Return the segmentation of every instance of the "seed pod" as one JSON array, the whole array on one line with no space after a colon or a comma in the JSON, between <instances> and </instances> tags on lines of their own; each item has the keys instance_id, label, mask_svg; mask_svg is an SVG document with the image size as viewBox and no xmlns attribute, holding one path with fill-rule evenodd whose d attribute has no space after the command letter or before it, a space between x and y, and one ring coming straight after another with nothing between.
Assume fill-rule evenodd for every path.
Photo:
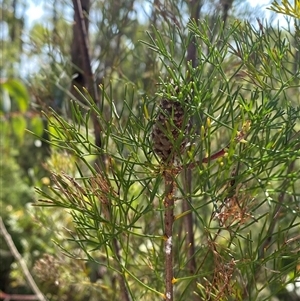
<instances>
[{"instance_id":1,"label":"seed pod","mask_svg":"<svg viewBox=\"0 0 300 301\"><path fill-rule=\"evenodd\" d=\"M181 103L176 100L162 99L159 108L157 117L152 131L153 149L156 154L161 158L164 163L172 163L176 157L178 157L182 154L184 150L187 145L187 138L188 124L186 121L185 111Z\"/></svg>"}]
</instances>

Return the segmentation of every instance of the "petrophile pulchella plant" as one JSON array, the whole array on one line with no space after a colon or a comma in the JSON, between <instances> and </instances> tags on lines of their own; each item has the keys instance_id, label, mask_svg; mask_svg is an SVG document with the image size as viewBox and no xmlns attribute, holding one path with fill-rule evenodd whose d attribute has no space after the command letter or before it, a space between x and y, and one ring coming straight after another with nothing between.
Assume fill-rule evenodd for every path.
<instances>
[{"instance_id":1,"label":"petrophile pulchella plant","mask_svg":"<svg viewBox=\"0 0 300 301\"><path fill-rule=\"evenodd\" d=\"M93 262L99 275L89 289L105 290L105 300L166 300L237 301L290 300L297 295L295 285L300 276L299 261L300 189L299 160L300 156L299 109L300 70L291 63L298 57L299 40L290 41L281 32L262 24L256 28L247 23L235 22L225 30L220 21L217 39L211 39L211 27L206 22L198 23L192 21L188 23L189 37L185 37L179 28L170 27L163 33L153 30L144 46L156 52L162 76L157 78L158 90L149 95L136 94L137 87L125 86L122 101L114 95L114 85L101 87L102 105L100 109L88 95L86 101L101 123L103 147L96 147L90 132L89 111L85 116L76 104L72 105L74 121L66 120L53 111L46 115L49 126L50 143L54 152L62 152L75 161L76 172L72 175L58 171L54 172L52 182L48 189L38 189L42 205L64 208L70 214L73 227L69 225L65 234L74 244L74 249L64 251L75 258ZM185 61L187 46L192 39L197 48L198 64L195 68ZM193 225L186 231L184 220L190 214L193 218ZM99 156L106 160L95 167L94 161ZM190 234L193 238L193 244L185 242ZM188 210L183 209L186 202L190 205Z\"/></svg>"}]
</instances>

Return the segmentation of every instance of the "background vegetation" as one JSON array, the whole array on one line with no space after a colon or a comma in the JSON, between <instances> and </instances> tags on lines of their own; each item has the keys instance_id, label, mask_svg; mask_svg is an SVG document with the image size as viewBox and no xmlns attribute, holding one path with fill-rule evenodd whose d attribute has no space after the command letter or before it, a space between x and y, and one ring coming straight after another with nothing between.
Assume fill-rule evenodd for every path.
<instances>
[{"instance_id":1,"label":"background vegetation","mask_svg":"<svg viewBox=\"0 0 300 301\"><path fill-rule=\"evenodd\" d=\"M1 38L2 42L1 78L1 233L0 298L11 300L160 300L168 297L166 258L166 193L164 182L168 169L153 151L151 133L161 98L177 99L184 108L186 121L190 120L192 125L188 135L189 145L172 168L175 200L173 234L173 271L174 300L300 300L299 285L299 148L300 57L299 1L270 4L272 17L263 20L263 11L254 8L242 1L72 1L54 1L45 5L45 19L32 23L26 13L28 2L6 0L2 4ZM271 19L280 15L286 17L283 28Z\"/></svg>"}]
</instances>

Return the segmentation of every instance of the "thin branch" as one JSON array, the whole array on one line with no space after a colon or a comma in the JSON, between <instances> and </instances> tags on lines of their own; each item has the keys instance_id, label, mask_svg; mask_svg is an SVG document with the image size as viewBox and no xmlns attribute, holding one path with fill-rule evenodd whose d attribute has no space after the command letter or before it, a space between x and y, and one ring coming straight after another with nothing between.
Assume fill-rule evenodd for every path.
<instances>
[{"instance_id":1,"label":"thin branch","mask_svg":"<svg viewBox=\"0 0 300 301\"><path fill-rule=\"evenodd\" d=\"M87 86L88 91L92 96L93 99L96 104L100 103L98 92L98 88L96 86L96 82L92 71L91 64L91 59L89 54L88 41L88 34L83 13L81 2L80 0L73 0L74 11L75 13L75 19L79 22L73 26L78 26L79 32L79 37L78 37L80 45L80 50L83 58L82 63L83 61L83 67L82 65L84 81ZM101 135L102 129L95 113L92 113L92 118L93 122L95 139L95 143L99 148L102 146ZM102 165L104 158L102 158L102 161L98 161L99 165Z\"/></svg>"},{"instance_id":2,"label":"thin branch","mask_svg":"<svg viewBox=\"0 0 300 301\"><path fill-rule=\"evenodd\" d=\"M190 170L204 163L209 163L209 162L217 159L224 156L227 152L227 151L230 147L232 142L229 142L225 147L208 157L202 158L202 160L195 161L186 165L182 165L178 167L177 166L177 171L180 172L184 169ZM235 138L235 142L238 143L245 143L249 128L250 128L250 121L246 121L244 125L243 126L242 130L237 132L237 136Z\"/></svg>"},{"instance_id":3,"label":"thin branch","mask_svg":"<svg viewBox=\"0 0 300 301\"><path fill-rule=\"evenodd\" d=\"M165 212L165 224L164 228L165 242L165 277L166 291L165 296L166 300L174 301L173 300L173 251L172 241L173 235L174 211L175 196L174 195L176 187L174 176L174 172L168 170L164 172L165 186L165 196L164 200Z\"/></svg>"},{"instance_id":4,"label":"thin branch","mask_svg":"<svg viewBox=\"0 0 300 301\"><path fill-rule=\"evenodd\" d=\"M35 295L31 295L15 294L8 294L1 292L0 293L0 299L3 299L4 301L17 300L23 301L32 300L38 300L38 297Z\"/></svg>"},{"instance_id":5,"label":"thin branch","mask_svg":"<svg viewBox=\"0 0 300 301\"><path fill-rule=\"evenodd\" d=\"M195 243L194 232L193 228L194 226L192 210L190 203L192 202L192 198L191 197L187 197L182 204L182 212L191 212L185 216L183 222L185 230L187 237L186 241L186 245L188 252L188 268L191 275L195 273L196 266L195 251ZM188 194L186 195L191 195L192 189L192 172L191 168L187 169L184 169L183 178L184 191Z\"/></svg>"},{"instance_id":6,"label":"thin branch","mask_svg":"<svg viewBox=\"0 0 300 301\"><path fill-rule=\"evenodd\" d=\"M281 191L278 197L278 201L273 214L267 233L266 237L260 248L258 252L258 260L264 258L265 251L269 245L272 239L272 237L275 227L278 222L280 218L280 214L282 210L282 204L284 203L286 192L286 188L289 186L290 182L290 178L286 177L285 181L284 181L282 186ZM287 171L287 175L291 174L295 169L296 159L289 164ZM298 149L300 148L300 144L299 144L295 147Z\"/></svg>"},{"instance_id":7,"label":"thin branch","mask_svg":"<svg viewBox=\"0 0 300 301\"><path fill-rule=\"evenodd\" d=\"M187 53L187 59L186 57L187 62L191 62L193 68L195 68L197 65L197 48L195 35L193 35L192 39L188 46ZM203 1L201 0L191 0L193 1L189 1L190 14L191 14L190 18L196 22L197 25L199 22L201 8L203 4Z\"/></svg>"},{"instance_id":8,"label":"thin branch","mask_svg":"<svg viewBox=\"0 0 300 301\"><path fill-rule=\"evenodd\" d=\"M280 218L281 212L283 208L282 204L284 203L286 194L286 190L290 183L290 178L286 177L281 188L281 191L278 197L278 201L274 210L269 227L267 231L267 234L258 251L258 254L257 261L259 261L265 258L265 252L266 250L269 246L271 242L274 230L276 225L280 220ZM254 273L254 279L249 283L248 287L245 287L244 294L244 296L248 295L248 292L251 291L251 288L253 284L260 276L261 267L262 266L258 265L255 272ZM287 171L287 175L291 174L295 169L296 161L298 159L294 159L289 165ZM300 148L300 143L299 143L295 145L295 150L299 150ZM294 135L291 140L294 140L295 137L298 136L299 132Z\"/></svg>"},{"instance_id":9,"label":"thin branch","mask_svg":"<svg viewBox=\"0 0 300 301\"><path fill-rule=\"evenodd\" d=\"M186 197L182 204L182 212L191 212L185 216L183 220L183 224L185 231L187 234L186 245L188 252L188 268L191 275L195 273L196 266L195 251L195 240L193 227L194 227L193 215L191 208L192 197ZM196 39L194 34L188 46L186 60L187 63L191 62L192 67L194 68L198 65L197 58L198 60L197 52ZM201 8L203 4L203 0L193 0L189 2L190 17L198 24L199 21ZM183 178L183 182L184 188L186 195L191 195L192 189L192 171L190 168L184 170ZM196 299L197 295L193 298Z\"/></svg>"},{"instance_id":10,"label":"thin branch","mask_svg":"<svg viewBox=\"0 0 300 301\"><path fill-rule=\"evenodd\" d=\"M224 23L224 25L225 25L228 18L228 13L232 6L234 0L221 0L220 3L222 7L223 11L223 14L222 19Z\"/></svg>"},{"instance_id":11,"label":"thin branch","mask_svg":"<svg viewBox=\"0 0 300 301\"><path fill-rule=\"evenodd\" d=\"M24 260L18 251L13 241L4 224L1 215L0 218L0 231L6 242L8 247L9 247L10 251L14 257L22 271L28 283L28 284L32 290L36 295L36 298L41 301L45 301L47 300L39 289L34 280L28 269L28 268Z\"/></svg>"},{"instance_id":12,"label":"thin branch","mask_svg":"<svg viewBox=\"0 0 300 301\"><path fill-rule=\"evenodd\" d=\"M181 27L179 22L176 17L171 11L167 9L166 5L161 3L159 0L155 0L154 3L154 7L168 24L174 24L179 28ZM170 21L171 19L171 23Z\"/></svg>"},{"instance_id":13,"label":"thin branch","mask_svg":"<svg viewBox=\"0 0 300 301\"><path fill-rule=\"evenodd\" d=\"M120 270L121 273L118 275L119 279L120 291L121 299L125 301L129 301L131 300L127 287L125 277L125 273L122 267L121 262L120 247L118 242L116 238L114 238L113 241L114 251L116 255L118 263Z\"/></svg>"},{"instance_id":14,"label":"thin branch","mask_svg":"<svg viewBox=\"0 0 300 301\"><path fill-rule=\"evenodd\" d=\"M97 177L91 179L92 186L94 190L94 194L96 194L99 200L101 205L104 218L111 221L113 220L111 213L111 194L117 196L111 184L107 179L99 167L97 167L98 171ZM120 292L121 300L127 301L131 301L129 294L123 266L122 267L121 248L119 242L115 236L112 241L113 249L116 259L120 273L119 272L118 277L120 288Z\"/></svg>"},{"instance_id":15,"label":"thin branch","mask_svg":"<svg viewBox=\"0 0 300 301\"><path fill-rule=\"evenodd\" d=\"M89 87L87 87L89 92L91 93L94 99L97 99L97 89L95 89L94 84L94 78L93 73L91 67L91 61L89 53L88 42L88 35L82 8L81 1L79 0L73 0L74 9L75 15L75 20L79 21L74 25L77 26L79 30L79 34L78 38L80 46L80 50L83 58L83 67L82 65L85 84Z\"/></svg>"}]
</instances>

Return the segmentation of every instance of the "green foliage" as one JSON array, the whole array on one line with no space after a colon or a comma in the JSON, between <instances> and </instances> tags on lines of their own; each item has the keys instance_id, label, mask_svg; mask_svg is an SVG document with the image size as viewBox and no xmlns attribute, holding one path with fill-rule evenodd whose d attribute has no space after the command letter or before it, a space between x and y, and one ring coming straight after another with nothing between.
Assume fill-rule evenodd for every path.
<instances>
[{"instance_id":1,"label":"green foliage","mask_svg":"<svg viewBox=\"0 0 300 301\"><path fill-rule=\"evenodd\" d=\"M1 122L3 126L1 130L3 136L12 136L19 145L22 145L25 137L26 129L32 129L33 131L42 135L44 129L44 125L40 117L34 112L30 113L29 108L30 98L26 87L20 80L14 79L7 79L1 83L1 92L3 96L1 100ZM4 138L3 141L10 143L7 146L12 142ZM9 120L11 127L6 123L6 120Z\"/></svg>"},{"instance_id":2,"label":"green foliage","mask_svg":"<svg viewBox=\"0 0 300 301\"><path fill-rule=\"evenodd\" d=\"M17 106L12 106L14 107L18 107L21 113L24 113L28 108L29 103L29 99L30 99L26 88L19 80L13 79L9 79L1 83L1 87L3 92L6 91L11 99L12 97L15 102L16 100ZM11 107L11 104L6 104L6 107ZM2 104L2 108L3 106L5 104Z\"/></svg>"},{"instance_id":3,"label":"green foliage","mask_svg":"<svg viewBox=\"0 0 300 301\"><path fill-rule=\"evenodd\" d=\"M1 118L0 135L1 170L0 179L1 194L0 199L1 216L18 250L26 258L29 265L40 252L44 253L45 245L41 243L43 235L47 237L46 231L41 231L39 226L34 222L33 215L30 209L30 204L34 202L34 196L33 183L37 184L42 177L45 176L45 171L41 170L39 165L41 160L44 160L45 153L40 140L36 140L25 130L29 128L41 135L43 135L44 125L40 116L29 108L30 99L28 91L24 84L19 79L8 79L1 82L1 91L4 96L1 100L0 120ZM1 237L1 250L0 254L1 266L1 290L6 291L10 283L21 291L29 293L26 281L18 269L17 264L13 265L14 259L4 240Z\"/></svg>"},{"instance_id":4,"label":"green foliage","mask_svg":"<svg viewBox=\"0 0 300 301\"><path fill-rule=\"evenodd\" d=\"M291 17L300 19L300 4L299 0L294 0L294 4L293 5L287 0L283 0L281 4L280 5L277 1L273 1L271 5L270 10L272 10L278 13L282 14L286 16L291 16Z\"/></svg>"},{"instance_id":5,"label":"green foliage","mask_svg":"<svg viewBox=\"0 0 300 301\"><path fill-rule=\"evenodd\" d=\"M123 297L123 284L133 300L152 300L164 297L164 199L163 181L164 167L152 151L151 131L156 115L157 99L173 97L174 84L181 88L177 99L188 108L186 117L194 119L189 137L190 147L180 159L176 168L183 173L192 168L192 191L188 193L182 177L175 177L179 197L175 204L174 245L175 300L189 300L195 296L201 300L267 300L285 291L287 284L299 278L297 247L300 219L298 202L300 194L299 185L299 113L299 70L294 71L295 52L288 39L282 32L262 25L258 30L246 22L235 22L226 30L218 22L219 34L214 40L209 37L210 29L206 21L198 24L191 20L188 25L189 37L185 37L179 28L170 28L163 32L153 28L144 44L155 52L160 61L162 73L156 96L140 97L136 95L137 86L125 85L122 101L116 101L114 84L101 89L102 104L100 109L87 94L85 98L91 109L84 115L76 102L72 104L73 120L68 120L53 111L47 115L49 142L57 152L75 161L74 169L70 171L52 170L51 184L48 189L37 188L42 206L62 208L69 213L73 225L66 234L72 244L67 247L58 243L69 257L95 263L106 272L96 279L99 286L109 283L107 300L118 300ZM192 256L196 264L194 276L189 274L187 237L182 227L183 219L190 212L182 212L182 202L189 202L195 220L193 231L195 242L195 252ZM96 116L102 125L102 148L95 145L90 132L90 116ZM194 68L184 62L185 53L192 37L197 47L198 65ZM214 153L225 147L224 154L214 161ZM92 291L98 287L91 285ZM97 158L97 165L92 163Z\"/></svg>"}]
</instances>

